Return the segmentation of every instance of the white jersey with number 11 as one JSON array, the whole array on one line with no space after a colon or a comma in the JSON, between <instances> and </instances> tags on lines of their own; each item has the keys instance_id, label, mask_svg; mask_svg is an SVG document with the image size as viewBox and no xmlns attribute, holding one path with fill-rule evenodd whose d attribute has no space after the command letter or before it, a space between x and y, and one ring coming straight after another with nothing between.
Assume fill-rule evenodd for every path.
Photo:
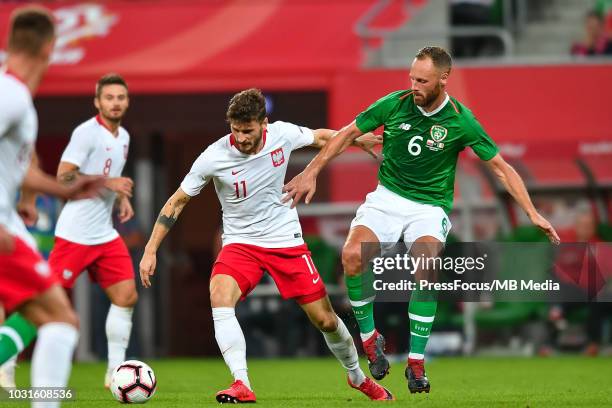
<instances>
[{"instance_id":1,"label":"white jersey with number 11","mask_svg":"<svg viewBox=\"0 0 612 408\"><path fill-rule=\"evenodd\" d=\"M268 125L262 137L264 145L261 151L254 155L241 153L234 145L232 134L227 135L209 146L196 160L181 184L181 189L190 196L196 196L212 178L223 212L223 245L234 243L250 244L268 248L287 248L304 244L302 233L296 209L290 209L290 203L282 204L282 189L291 152L296 149L312 144L314 139L313 130L285 122L278 121Z\"/></svg>"}]
</instances>

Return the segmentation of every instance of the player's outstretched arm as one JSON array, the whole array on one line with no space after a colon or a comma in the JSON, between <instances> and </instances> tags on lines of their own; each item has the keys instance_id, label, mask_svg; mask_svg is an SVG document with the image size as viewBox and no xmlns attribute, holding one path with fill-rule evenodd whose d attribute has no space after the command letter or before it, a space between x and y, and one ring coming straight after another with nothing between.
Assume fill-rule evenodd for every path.
<instances>
[{"instance_id":1,"label":"player's outstretched arm","mask_svg":"<svg viewBox=\"0 0 612 408\"><path fill-rule=\"evenodd\" d=\"M106 177L104 180L104 187L121 195L128 197L132 197L133 181L127 177ZM75 182L78 178L83 176L83 174L79 172L79 166L69 162L61 161L58 167L57 174L57 180L64 184L69 185Z\"/></svg>"},{"instance_id":2,"label":"player's outstretched arm","mask_svg":"<svg viewBox=\"0 0 612 408\"><path fill-rule=\"evenodd\" d=\"M375 159L378 159L378 155L376 153L373 149L375 146L383 144L383 138L381 135L377 135L371 132L368 132L357 138L353 140L353 145L361 149L370 155Z\"/></svg>"},{"instance_id":3,"label":"player's outstretched arm","mask_svg":"<svg viewBox=\"0 0 612 408\"><path fill-rule=\"evenodd\" d=\"M79 172L79 167L73 163L65 162L60 162L58 167L57 174L57 180L63 184L68 185L74 183L79 176L83 174Z\"/></svg>"},{"instance_id":4,"label":"player's outstretched arm","mask_svg":"<svg viewBox=\"0 0 612 408\"><path fill-rule=\"evenodd\" d=\"M330 129L325 129L322 128L318 129L312 130L313 134L313 142L310 146L318 149L322 149L334 135L337 131Z\"/></svg>"},{"instance_id":5,"label":"player's outstretched arm","mask_svg":"<svg viewBox=\"0 0 612 408\"><path fill-rule=\"evenodd\" d=\"M354 121L352 123L343 128L333 137L329 140L321 150L303 171L292 179L289 183L285 184L282 191L287 194L283 199L283 203L292 200L291 208L295 207L304 196L305 203L309 204L316 190L316 179L318 175L328 162L340 154L359 137L363 134L357 127Z\"/></svg>"},{"instance_id":6,"label":"player's outstretched arm","mask_svg":"<svg viewBox=\"0 0 612 408\"><path fill-rule=\"evenodd\" d=\"M59 197L63 199L77 199L92 198L99 194L104 182L103 177L91 176L82 177L74 183L68 186L61 183L51 176L42 171L35 162L30 164L22 183L22 188L28 189L35 192L48 194Z\"/></svg>"},{"instance_id":7,"label":"player's outstretched arm","mask_svg":"<svg viewBox=\"0 0 612 408\"><path fill-rule=\"evenodd\" d=\"M369 132L353 140L353 145L361 149L376 159L378 158L377 154L374 152L373 148L378 145L382 144L383 140L382 136L376 135L373 133ZM331 138L336 137L334 136L340 132L334 130L326 129L317 129L313 131L314 137L314 143L310 146L320 149L324 148Z\"/></svg>"},{"instance_id":8,"label":"player's outstretched arm","mask_svg":"<svg viewBox=\"0 0 612 408\"><path fill-rule=\"evenodd\" d=\"M145 247L144 253L139 268L142 285L147 288L151 286L150 277L154 274L156 265L156 254L163 240L178 218L184 207L189 201L191 197L180 188L168 199L163 207L154 226L150 237Z\"/></svg>"},{"instance_id":9,"label":"player's outstretched arm","mask_svg":"<svg viewBox=\"0 0 612 408\"><path fill-rule=\"evenodd\" d=\"M543 216L538 213L533 204L524 183L522 179L512 166L505 161L499 153L491 159L485 162L489 168L497 177L507 190L526 213L533 224L540 228L548 237L552 243L557 244L560 242L560 238L552 225Z\"/></svg>"}]
</instances>

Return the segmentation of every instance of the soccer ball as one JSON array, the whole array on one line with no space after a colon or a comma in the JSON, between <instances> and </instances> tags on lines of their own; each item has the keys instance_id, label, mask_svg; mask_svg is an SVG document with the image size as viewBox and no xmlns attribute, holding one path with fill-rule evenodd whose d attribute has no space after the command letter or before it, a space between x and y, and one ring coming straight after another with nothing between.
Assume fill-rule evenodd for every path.
<instances>
[{"instance_id":1,"label":"soccer ball","mask_svg":"<svg viewBox=\"0 0 612 408\"><path fill-rule=\"evenodd\" d=\"M112 372L111 379L110 389L115 399L122 403L145 403L153 396L156 390L157 382L153 370L146 364L137 360L127 360L116 367Z\"/></svg>"}]
</instances>

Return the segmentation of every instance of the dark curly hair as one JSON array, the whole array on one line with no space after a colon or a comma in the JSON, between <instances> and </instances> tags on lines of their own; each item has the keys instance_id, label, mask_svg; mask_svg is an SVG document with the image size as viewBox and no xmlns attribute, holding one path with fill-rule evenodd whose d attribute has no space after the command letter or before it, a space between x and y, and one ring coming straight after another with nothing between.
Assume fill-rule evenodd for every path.
<instances>
[{"instance_id":1,"label":"dark curly hair","mask_svg":"<svg viewBox=\"0 0 612 408\"><path fill-rule=\"evenodd\" d=\"M228 109L226 115L227 122L247 123L256 120L261 123L266 116L265 98L260 89L252 88L240 92L234 95L230 100Z\"/></svg>"}]
</instances>

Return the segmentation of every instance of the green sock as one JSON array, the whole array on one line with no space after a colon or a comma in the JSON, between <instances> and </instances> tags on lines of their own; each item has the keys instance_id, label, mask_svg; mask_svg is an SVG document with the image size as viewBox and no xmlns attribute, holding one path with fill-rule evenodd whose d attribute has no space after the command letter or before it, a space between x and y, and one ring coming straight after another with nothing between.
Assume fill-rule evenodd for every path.
<instances>
[{"instance_id":1,"label":"green sock","mask_svg":"<svg viewBox=\"0 0 612 408\"><path fill-rule=\"evenodd\" d=\"M437 305L437 301L420 301L414 292L410 301L408 310L410 323L410 342L409 359L423 359L426 345L430 335L436 313Z\"/></svg>"},{"instance_id":2,"label":"green sock","mask_svg":"<svg viewBox=\"0 0 612 408\"><path fill-rule=\"evenodd\" d=\"M348 292L348 296L356 319L360 330L360 334L365 335L372 333L375 329L373 309L373 303L375 296L372 284L373 275L367 271L360 275L352 276L345 275L345 281Z\"/></svg>"},{"instance_id":3,"label":"green sock","mask_svg":"<svg viewBox=\"0 0 612 408\"><path fill-rule=\"evenodd\" d=\"M29 345L36 335L36 327L22 316L18 313L13 313L0 327L0 365L2 364L20 352Z\"/></svg>"}]
</instances>

